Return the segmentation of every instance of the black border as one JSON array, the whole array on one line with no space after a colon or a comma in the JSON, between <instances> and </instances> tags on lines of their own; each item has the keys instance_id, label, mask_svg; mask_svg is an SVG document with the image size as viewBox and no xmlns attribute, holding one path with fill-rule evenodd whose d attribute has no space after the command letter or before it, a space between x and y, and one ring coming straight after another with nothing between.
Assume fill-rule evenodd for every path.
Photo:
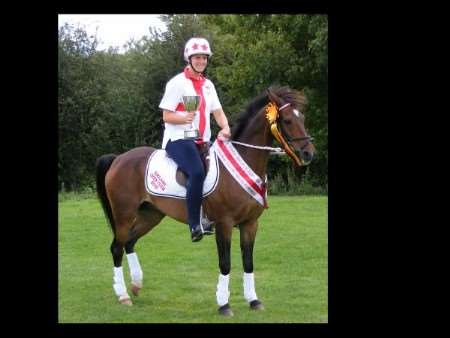
<instances>
[{"instance_id":1,"label":"black border","mask_svg":"<svg viewBox=\"0 0 450 338\"><path fill-rule=\"evenodd\" d=\"M29 136L43 144L32 144L42 151L31 153L26 161L33 164L35 175L40 177L40 196L32 207L33 213L44 226L44 230L35 227L30 235L31 250L45 253L44 257L28 271L26 275L33 275L34 288L42 291L31 296L35 302L27 308L33 314L26 319L33 331L43 331L44 335L75 337L87 333L98 337L132 335L170 335L178 332L187 335L204 336L214 334L240 333L249 334L267 333L289 335L305 334L310 335L332 334L338 327L338 318L337 303L345 302L345 298L339 298L337 290L342 286L337 281L337 261L343 257L337 250L341 240L345 240L336 225L336 198L337 148L340 142L336 137L336 127L342 128L342 123L337 120L334 112L340 108L337 99L337 77L342 74L337 69L339 59L335 51L338 47L337 41L340 41L337 16L331 14L327 2L308 1L296 4L289 4L289 9L273 3L250 7L230 8L230 4L205 5L201 11L193 11L189 5L178 7L176 12L196 13L247 13L328 14L329 22L329 172L334 174L329 175L329 285L329 308L328 323L322 324L181 324L58 324L58 273L57 269L58 245L58 226L57 155L58 151L57 112L57 15L73 13L115 13L108 11L83 11L59 8L38 18L33 16L25 31L32 26L39 28L39 37L31 43L38 63L35 67L32 76L35 84L32 99L25 103L29 112L36 112L37 103L44 109L39 109L38 113L27 115L31 119ZM156 13L173 12L173 6L143 12ZM30 284L28 280L20 289L30 290ZM138 13L143 11L131 11L131 13ZM123 14L127 11L115 11ZM27 254L24 259L30 260Z\"/></svg>"}]
</instances>

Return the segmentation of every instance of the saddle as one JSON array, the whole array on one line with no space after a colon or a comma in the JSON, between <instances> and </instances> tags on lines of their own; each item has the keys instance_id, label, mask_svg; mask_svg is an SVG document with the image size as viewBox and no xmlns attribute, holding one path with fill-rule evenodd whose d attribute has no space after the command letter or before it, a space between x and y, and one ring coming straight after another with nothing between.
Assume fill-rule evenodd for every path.
<instances>
[{"instance_id":1,"label":"saddle","mask_svg":"<svg viewBox=\"0 0 450 338\"><path fill-rule=\"evenodd\" d=\"M174 160L168 156L167 152L163 148L155 151L149 156L145 173L145 185L147 192L153 195L185 199L187 191L186 186L186 177L184 173L178 169L178 167ZM219 178L219 168L216 151L209 143L199 148L202 160L207 171L203 187L203 197L207 196L213 192L217 186Z\"/></svg>"},{"instance_id":2,"label":"saddle","mask_svg":"<svg viewBox=\"0 0 450 338\"><path fill-rule=\"evenodd\" d=\"M206 143L196 144L204 169L205 173L205 175L208 173L210 161L209 156L209 151L211 144L211 142L204 142ZM186 188L187 178L184 172L179 169L177 169L176 174L176 179L177 183Z\"/></svg>"}]
</instances>

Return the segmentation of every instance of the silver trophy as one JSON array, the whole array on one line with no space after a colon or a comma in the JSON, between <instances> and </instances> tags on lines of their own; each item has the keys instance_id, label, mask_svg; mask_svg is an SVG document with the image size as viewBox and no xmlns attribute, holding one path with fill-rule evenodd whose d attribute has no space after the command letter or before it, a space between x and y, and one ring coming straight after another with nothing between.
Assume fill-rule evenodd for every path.
<instances>
[{"instance_id":1,"label":"silver trophy","mask_svg":"<svg viewBox=\"0 0 450 338\"><path fill-rule=\"evenodd\" d=\"M185 109L188 113L193 111L197 112L199 108L200 102L201 97L198 95L195 95L191 96L183 96L183 101L185 108ZM195 139L199 138L199 130L195 128L193 122L191 122L191 128L187 130L184 131L184 138L187 139Z\"/></svg>"}]
</instances>

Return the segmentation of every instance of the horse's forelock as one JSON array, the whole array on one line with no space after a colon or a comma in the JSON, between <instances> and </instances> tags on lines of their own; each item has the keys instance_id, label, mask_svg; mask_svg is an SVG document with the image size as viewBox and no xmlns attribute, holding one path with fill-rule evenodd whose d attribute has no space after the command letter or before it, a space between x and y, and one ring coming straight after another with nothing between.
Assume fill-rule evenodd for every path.
<instances>
[{"instance_id":1,"label":"horse's forelock","mask_svg":"<svg viewBox=\"0 0 450 338\"><path fill-rule=\"evenodd\" d=\"M277 87L271 88L271 90L274 94L283 99L286 103L290 103L293 107L301 111L303 111L306 104L307 103L306 98L303 92L292 89L291 88L287 86L282 86L284 87Z\"/></svg>"}]
</instances>

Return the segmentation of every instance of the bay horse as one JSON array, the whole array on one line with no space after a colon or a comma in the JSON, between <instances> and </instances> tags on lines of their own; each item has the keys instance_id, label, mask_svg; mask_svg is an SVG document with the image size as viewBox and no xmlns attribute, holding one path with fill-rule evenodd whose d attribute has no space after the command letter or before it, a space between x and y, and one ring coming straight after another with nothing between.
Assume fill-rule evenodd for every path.
<instances>
[{"instance_id":1,"label":"bay horse","mask_svg":"<svg viewBox=\"0 0 450 338\"><path fill-rule=\"evenodd\" d=\"M148 158L156 149L151 147L137 147L119 155L109 154L98 157L96 164L96 176L97 192L106 216L112 228L114 237L110 248L113 259L113 287L120 303L128 305L133 305L123 279L122 262L124 249L127 255L130 271L132 293L136 296L142 287L143 273L134 247L138 239L154 228L166 215L187 225L187 210L185 200L152 195L147 192L143 182ZM298 166L306 165L312 160L315 150L312 139L306 132L302 111L306 103L304 93L285 87L269 87L264 93L250 102L247 107L238 117L232 129L232 134L229 142L236 142L237 151L250 168L261 178L265 178L270 149L274 139L278 141L286 152ZM264 308L262 303L256 296L253 272L253 249L258 226L258 220L265 207L259 203L242 188L218 159L220 173L218 182L214 191L204 198L202 206L209 219L214 221L220 273L217 288L216 296L219 314L227 316L233 316L229 302L230 253L232 230L236 225L240 232L240 243L244 273L244 297L249 304L251 309L260 310Z\"/></svg>"}]
</instances>

